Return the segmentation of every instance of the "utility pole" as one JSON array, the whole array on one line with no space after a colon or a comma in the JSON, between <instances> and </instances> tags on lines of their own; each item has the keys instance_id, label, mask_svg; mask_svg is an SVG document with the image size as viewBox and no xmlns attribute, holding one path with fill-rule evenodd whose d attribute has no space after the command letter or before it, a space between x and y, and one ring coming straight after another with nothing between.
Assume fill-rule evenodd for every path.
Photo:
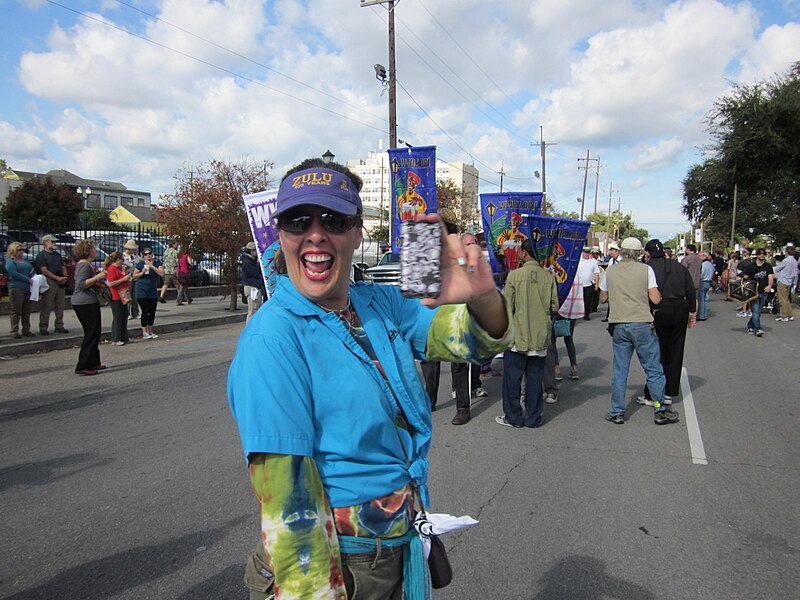
<instances>
[{"instance_id":1,"label":"utility pole","mask_svg":"<svg viewBox=\"0 0 800 600\"><path fill-rule=\"evenodd\" d=\"M559 145L556 143L546 143L543 136L543 126L540 126L540 141L539 143L541 160L541 164L542 172L541 170L542 188L543 197L542 206L542 215L546 215L547 207L547 202L546 204L547 197L546 174L546 147L552 145ZM531 143L531 147L535 144Z\"/></svg>"},{"instance_id":2,"label":"utility pole","mask_svg":"<svg viewBox=\"0 0 800 600\"><path fill-rule=\"evenodd\" d=\"M503 188L504 170L504 160L501 160L501 169L499 173L501 179L500 180L500 192L503 192Z\"/></svg>"},{"instance_id":3,"label":"utility pole","mask_svg":"<svg viewBox=\"0 0 800 600\"><path fill-rule=\"evenodd\" d=\"M597 213L598 209L598 200L599 180L600 162L600 158L598 155L597 159L596 182L595 196L594 207L594 213Z\"/></svg>"},{"instance_id":4,"label":"utility pole","mask_svg":"<svg viewBox=\"0 0 800 600\"><path fill-rule=\"evenodd\" d=\"M581 207L580 218L582 221L584 217L585 199L586 189L588 176L589 160L600 160L597 158L590 158L590 149L587 149L587 154L585 159L581 158L576 159L579 161L585 161L585 165L578 167L584 169L585 171L584 175L583 190L581 198Z\"/></svg>"},{"instance_id":5,"label":"utility pole","mask_svg":"<svg viewBox=\"0 0 800 600\"><path fill-rule=\"evenodd\" d=\"M388 5L388 26L389 48L389 67L388 78L389 100L389 143L391 148L397 148L397 127L396 104L396 75L395 52L395 25L394 14L395 0L361 0L361 7L365 7L387 3Z\"/></svg>"},{"instance_id":6,"label":"utility pole","mask_svg":"<svg viewBox=\"0 0 800 600\"><path fill-rule=\"evenodd\" d=\"M618 195L618 206L617 213L616 226L615 239L619 240L621 231L620 230L621 203L621 199Z\"/></svg>"},{"instance_id":7,"label":"utility pole","mask_svg":"<svg viewBox=\"0 0 800 600\"><path fill-rule=\"evenodd\" d=\"M612 192L619 190L613 190L613 182L610 182L609 187L609 199L608 206L607 229L607 235L610 239L611 231L612 204Z\"/></svg>"}]
</instances>

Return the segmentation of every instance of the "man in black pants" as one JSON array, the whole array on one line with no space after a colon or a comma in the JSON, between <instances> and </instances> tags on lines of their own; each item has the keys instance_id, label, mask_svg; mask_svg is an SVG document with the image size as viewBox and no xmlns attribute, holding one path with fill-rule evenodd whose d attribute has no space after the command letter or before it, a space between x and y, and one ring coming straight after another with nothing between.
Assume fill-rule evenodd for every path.
<instances>
[{"instance_id":1,"label":"man in black pants","mask_svg":"<svg viewBox=\"0 0 800 600\"><path fill-rule=\"evenodd\" d=\"M666 380L664 405L671 405L673 397L680 396L680 379L683 360L685 339L687 326L692 328L696 323L696 291L689 271L676 261L665 258L663 246L659 240L653 239L646 244L645 249L651 257L647 263L654 271L658 288L662 296L662 300L654 315L654 324L659 343L661 360ZM637 397L637 403L650 406L654 405L646 385L643 395Z\"/></svg>"}]
</instances>

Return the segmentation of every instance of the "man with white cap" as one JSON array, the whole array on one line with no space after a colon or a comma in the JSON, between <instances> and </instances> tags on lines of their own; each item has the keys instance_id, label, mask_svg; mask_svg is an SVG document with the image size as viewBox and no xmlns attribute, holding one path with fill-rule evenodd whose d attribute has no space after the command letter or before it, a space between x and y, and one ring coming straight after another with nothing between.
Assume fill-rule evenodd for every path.
<instances>
[{"instance_id":1,"label":"man with white cap","mask_svg":"<svg viewBox=\"0 0 800 600\"><path fill-rule=\"evenodd\" d=\"M50 312L55 311L55 331L61 333L69 333L64 326L65 287L68 280L64 266L64 261L56 246L57 237L50 235L45 235L42 239L44 247L35 257L35 269L46 278L49 288L40 295L39 304L39 325L40 335L49 335L48 331Z\"/></svg>"},{"instance_id":2,"label":"man with white cap","mask_svg":"<svg viewBox=\"0 0 800 600\"><path fill-rule=\"evenodd\" d=\"M128 239L123 246L123 263L126 274L133 274L135 266L141 259L138 253L138 245L134 239ZM131 285L131 291L130 314L128 319L133 320L139 318L140 310L135 295L135 286Z\"/></svg>"},{"instance_id":3,"label":"man with white cap","mask_svg":"<svg viewBox=\"0 0 800 600\"><path fill-rule=\"evenodd\" d=\"M575 277L583 288L585 313L584 320L590 320L590 315L592 311L593 301L593 297L598 287L601 270L596 259L592 255L592 251L591 246L584 246Z\"/></svg>"},{"instance_id":4,"label":"man with white cap","mask_svg":"<svg viewBox=\"0 0 800 600\"><path fill-rule=\"evenodd\" d=\"M659 343L654 328L650 304L660 305L661 297L654 272L649 266L639 261L643 251L642 242L636 238L630 237L621 242L621 261L607 272L601 284L600 302L610 302L609 331L612 335L613 367L611 408L605 419L615 424L623 424L626 405L625 395L631 358L634 350L646 375L648 389L653 400L655 424L660 425L676 422L679 416L664 406L665 378L660 359Z\"/></svg>"}]
</instances>

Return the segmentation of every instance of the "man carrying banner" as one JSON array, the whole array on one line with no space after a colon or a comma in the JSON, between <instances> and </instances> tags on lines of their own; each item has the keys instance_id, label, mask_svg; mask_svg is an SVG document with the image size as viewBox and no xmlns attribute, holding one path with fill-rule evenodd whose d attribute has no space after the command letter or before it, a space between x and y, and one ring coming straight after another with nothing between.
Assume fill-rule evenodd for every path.
<instances>
[{"instance_id":1,"label":"man carrying banner","mask_svg":"<svg viewBox=\"0 0 800 600\"><path fill-rule=\"evenodd\" d=\"M514 342L510 349L505 351L503 359L503 404L504 414L495 418L498 425L535 428L542 425L543 397L542 384L551 329L551 318L559 306L557 287L553 275L542 268L534 255L530 240L523 240L520 249L521 267L509 272L503 292L511 313L514 332ZM524 413L520 404L522 377L525 377L525 392Z\"/></svg>"}]
</instances>

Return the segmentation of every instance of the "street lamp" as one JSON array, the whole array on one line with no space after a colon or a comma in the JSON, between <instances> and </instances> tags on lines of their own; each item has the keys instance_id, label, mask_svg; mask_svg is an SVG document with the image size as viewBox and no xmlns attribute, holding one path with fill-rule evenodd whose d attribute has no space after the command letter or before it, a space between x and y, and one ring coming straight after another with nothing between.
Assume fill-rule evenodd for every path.
<instances>
[{"instance_id":1,"label":"street lamp","mask_svg":"<svg viewBox=\"0 0 800 600\"><path fill-rule=\"evenodd\" d=\"M330 164L336 156L329 150L331 149L327 149L325 153L321 156L325 164Z\"/></svg>"},{"instance_id":2,"label":"street lamp","mask_svg":"<svg viewBox=\"0 0 800 600\"><path fill-rule=\"evenodd\" d=\"M84 202L85 202L88 196L92 194L92 192L91 188L87 186L85 189L78 187L76 191L77 191L78 194L82 195ZM85 206L85 208L89 208L87 207Z\"/></svg>"}]
</instances>

